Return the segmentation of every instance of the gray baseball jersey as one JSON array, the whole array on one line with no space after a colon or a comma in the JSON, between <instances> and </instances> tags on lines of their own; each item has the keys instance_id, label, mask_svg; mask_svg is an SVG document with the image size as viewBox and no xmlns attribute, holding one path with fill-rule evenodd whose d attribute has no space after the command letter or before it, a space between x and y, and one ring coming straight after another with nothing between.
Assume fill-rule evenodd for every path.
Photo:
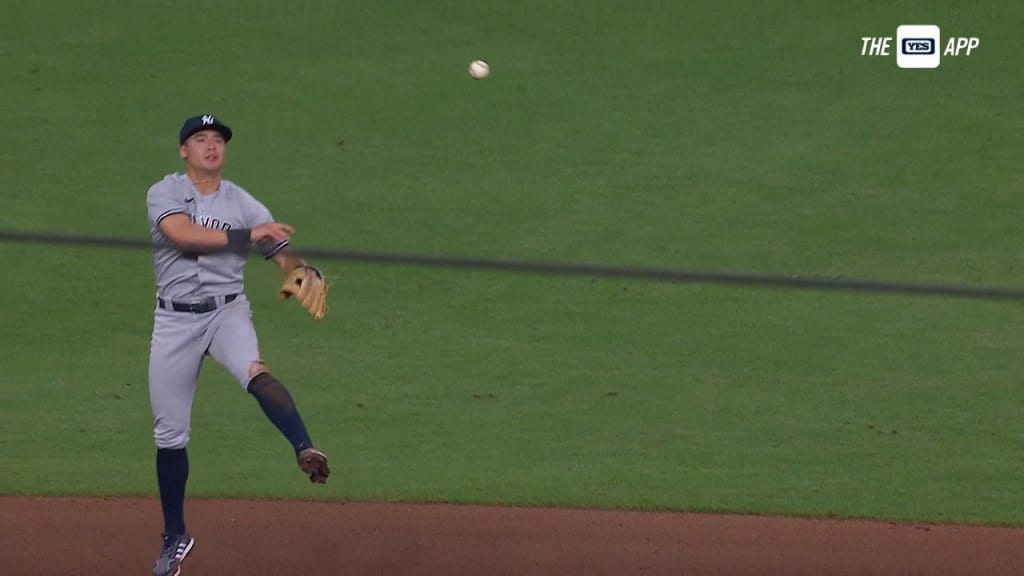
<instances>
[{"instance_id":1,"label":"gray baseball jersey","mask_svg":"<svg viewBox=\"0 0 1024 576\"><path fill-rule=\"evenodd\" d=\"M222 230L249 228L273 221L270 211L243 188L227 180L222 180L218 191L210 195L199 195L186 175L175 173L166 176L150 188L147 194L148 214L153 241L162 244L170 243L159 229L159 223L165 218L174 214L187 214L193 223L207 228ZM228 252L191 254L170 248L155 250L153 263L158 296L179 300L238 293L243 292L243 271L248 255ZM261 243L258 248L265 258L269 258L288 245L287 240L277 244Z\"/></svg>"},{"instance_id":2,"label":"gray baseball jersey","mask_svg":"<svg viewBox=\"0 0 1024 576\"><path fill-rule=\"evenodd\" d=\"M224 367L244 389L249 385L254 364L261 362L256 334L251 318L251 308L243 292L243 273L248 255L228 252L190 253L171 247L154 247L153 262L157 296L149 364L149 391L154 420L154 437L157 448L182 448L189 440L191 406L203 360L208 354ZM250 228L273 221L270 211L241 187L223 179L217 192L207 195L199 194L185 174L168 174L147 192L148 216L153 240L163 245L170 243L159 229L160 221L174 214L186 214L196 225L219 230ZM269 258L288 245L288 241L258 245L264 257Z\"/></svg>"}]
</instances>

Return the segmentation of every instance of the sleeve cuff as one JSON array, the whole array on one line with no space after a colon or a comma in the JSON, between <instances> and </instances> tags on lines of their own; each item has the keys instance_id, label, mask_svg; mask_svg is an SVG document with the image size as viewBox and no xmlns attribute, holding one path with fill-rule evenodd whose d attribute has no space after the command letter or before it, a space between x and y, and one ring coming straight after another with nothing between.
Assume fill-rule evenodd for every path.
<instances>
[{"instance_id":1,"label":"sleeve cuff","mask_svg":"<svg viewBox=\"0 0 1024 576\"><path fill-rule=\"evenodd\" d=\"M259 247L264 259L270 259L290 244L288 240L283 240L275 245L265 244L261 244Z\"/></svg>"}]
</instances>

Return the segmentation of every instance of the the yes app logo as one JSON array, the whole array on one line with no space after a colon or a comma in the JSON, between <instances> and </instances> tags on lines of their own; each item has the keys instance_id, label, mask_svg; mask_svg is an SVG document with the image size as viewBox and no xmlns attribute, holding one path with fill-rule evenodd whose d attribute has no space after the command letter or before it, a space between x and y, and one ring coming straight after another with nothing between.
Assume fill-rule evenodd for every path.
<instances>
[{"instance_id":1,"label":"the yes app logo","mask_svg":"<svg viewBox=\"0 0 1024 576\"><path fill-rule=\"evenodd\" d=\"M891 36L861 36L861 56L890 56L894 48L897 56L897 64L900 68L933 69L939 67L941 56L971 56L973 50L979 47L981 40L977 37L964 37L950 36L944 48L941 42L939 25L899 25L895 45Z\"/></svg>"},{"instance_id":2,"label":"the yes app logo","mask_svg":"<svg viewBox=\"0 0 1024 576\"><path fill-rule=\"evenodd\" d=\"M902 25L897 28L897 65L901 68L937 68L940 63L940 28L935 25Z\"/></svg>"}]
</instances>

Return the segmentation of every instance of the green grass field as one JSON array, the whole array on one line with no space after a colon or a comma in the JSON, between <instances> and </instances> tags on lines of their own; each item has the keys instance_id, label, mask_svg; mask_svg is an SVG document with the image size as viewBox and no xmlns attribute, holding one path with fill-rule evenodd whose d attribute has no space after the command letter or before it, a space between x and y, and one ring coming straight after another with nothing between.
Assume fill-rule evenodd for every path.
<instances>
[{"instance_id":1,"label":"green grass field","mask_svg":"<svg viewBox=\"0 0 1024 576\"><path fill-rule=\"evenodd\" d=\"M0 21L1 229L146 237L145 191L160 176L180 169L175 136L184 117L210 111L235 128L226 173L298 229L294 245L433 254L1024 287L1022 215L1024 132L1022 6L1011 2L867 2L855 4L651 1L640 3L601 1L299 3L4 1ZM726 511L1024 525L1024 396L1021 385L1024 313L1019 303L668 284L320 262L335 282L329 319L314 325L294 303L277 303L278 272L254 258L246 279L266 361L293 392L315 439L332 457L337 476L326 488L310 488L291 462L290 450L247 395L212 361L204 371L193 414L191 495L474 502ZM0 494L156 494L146 372L154 288L148 252L0 243ZM937 23L946 34L981 38L974 55L945 58L936 70L899 70L894 57L861 57L861 36L891 36L904 23ZM490 79L470 80L465 67L476 57L491 62Z\"/></svg>"}]
</instances>

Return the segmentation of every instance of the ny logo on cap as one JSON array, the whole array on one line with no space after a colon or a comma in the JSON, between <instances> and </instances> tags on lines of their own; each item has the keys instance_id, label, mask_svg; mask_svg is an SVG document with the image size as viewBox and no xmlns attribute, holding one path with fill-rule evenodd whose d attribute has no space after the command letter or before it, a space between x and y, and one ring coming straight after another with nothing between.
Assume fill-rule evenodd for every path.
<instances>
[{"instance_id":1,"label":"ny logo on cap","mask_svg":"<svg viewBox=\"0 0 1024 576\"><path fill-rule=\"evenodd\" d=\"M201 120L203 125L213 125L215 121L215 118L211 115L202 115Z\"/></svg>"}]
</instances>

